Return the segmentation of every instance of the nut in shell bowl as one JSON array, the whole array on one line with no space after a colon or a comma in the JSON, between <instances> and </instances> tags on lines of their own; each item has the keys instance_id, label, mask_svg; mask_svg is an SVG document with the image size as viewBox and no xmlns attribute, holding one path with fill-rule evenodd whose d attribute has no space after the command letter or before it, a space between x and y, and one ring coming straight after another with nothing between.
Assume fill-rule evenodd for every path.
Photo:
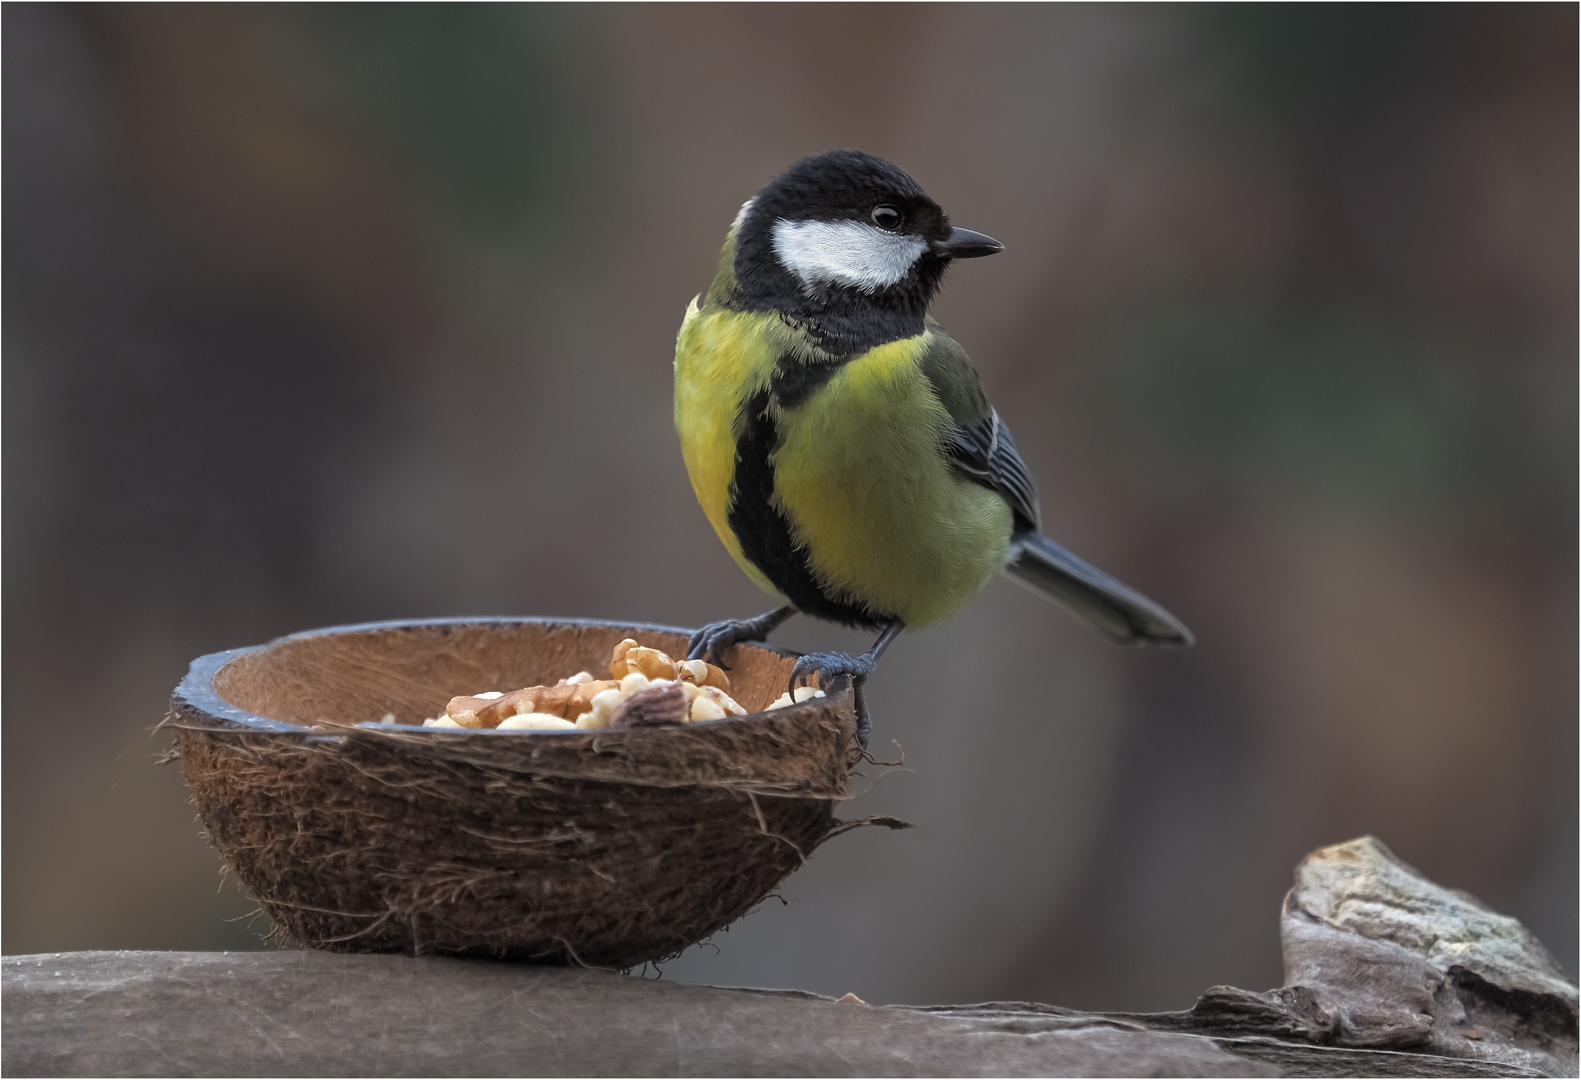
<instances>
[{"instance_id":1,"label":"nut in shell bowl","mask_svg":"<svg viewBox=\"0 0 1581 1080\"><path fill-rule=\"evenodd\" d=\"M625 968L674 955L740 917L769 894L821 842L847 826L833 816L859 752L852 690L842 679L823 697L760 714L786 687L795 657L769 648L737 644L725 654L735 698L754 715L649 728L546 731L448 730L421 726L455 696L541 684L606 665L616 644L628 636L675 656L685 655L685 630L561 620L482 620L382 623L314 631L198 659L176 690L167 722L208 837L286 939L337 951L440 953Z\"/></svg>"}]
</instances>

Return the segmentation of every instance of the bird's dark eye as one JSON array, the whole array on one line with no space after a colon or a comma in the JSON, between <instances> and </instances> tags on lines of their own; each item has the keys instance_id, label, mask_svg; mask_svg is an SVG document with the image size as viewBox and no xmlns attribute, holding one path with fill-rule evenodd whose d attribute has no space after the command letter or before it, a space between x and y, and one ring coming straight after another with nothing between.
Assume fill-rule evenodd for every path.
<instances>
[{"instance_id":1,"label":"bird's dark eye","mask_svg":"<svg viewBox=\"0 0 1581 1080\"><path fill-rule=\"evenodd\" d=\"M885 230L894 231L899 229L903 220L902 214L895 206L885 204L874 207L871 213L871 219L874 224Z\"/></svg>"}]
</instances>

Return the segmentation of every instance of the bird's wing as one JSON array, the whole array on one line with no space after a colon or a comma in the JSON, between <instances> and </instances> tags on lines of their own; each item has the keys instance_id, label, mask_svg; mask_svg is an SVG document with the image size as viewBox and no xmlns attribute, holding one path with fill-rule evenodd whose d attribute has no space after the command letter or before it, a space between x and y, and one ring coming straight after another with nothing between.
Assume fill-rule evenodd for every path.
<instances>
[{"instance_id":1,"label":"bird's wing","mask_svg":"<svg viewBox=\"0 0 1581 1080\"><path fill-rule=\"evenodd\" d=\"M1003 496L1010 505L1015 516L1014 532L1019 533L1039 528L1040 516L1035 486L1013 442L1008 428L996 412L991 410L989 418L974 425L956 428L949 450L952 460L963 475Z\"/></svg>"},{"instance_id":2,"label":"bird's wing","mask_svg":"<svg viewBox=\"0 0 1581 1080\"><path fill-rule=\"evenodd\" d=\"M934 339L919 361L922 369L955 424L945 450L962 476L1002 495L1015 515L1014 531L1018 534L1038 529L1040 518L1035 485L1016 448L1008 428L986 399L976 372L960 345L936 327L929 327Z\"/></svg>"},{"instance_id":3,"label":"bird's wing","mask_svg":"<svg viewBox=\"0 0 1581 1080\"><path fill-rule=\"evenodd\" d=\"M1039 510L1034 484L1012 440L1007 426L990 406L964 350L946 334L930 325L934 339L918 362L955 424L944 449L961 476L1001 494L1014 511L1014 535L1006 554L1005 568L1011 577L1066 607L1111 641L1123 644L1191 645L1194 637L1177 618L1153 601L1088 564L1038 532Z\"/></svg>"}]
</instances>

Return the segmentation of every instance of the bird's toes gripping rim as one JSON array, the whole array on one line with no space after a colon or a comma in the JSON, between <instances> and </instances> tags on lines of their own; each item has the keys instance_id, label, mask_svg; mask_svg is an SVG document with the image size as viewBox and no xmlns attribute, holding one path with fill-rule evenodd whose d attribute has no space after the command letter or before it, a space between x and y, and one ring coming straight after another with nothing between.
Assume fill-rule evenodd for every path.
<instances>
[{"instance_id":1,"label":"bird's toes gripping rim","mask_svg":"<svg viewBox=\"0 0 1581 1080\"><path fill-rule=\"evenodd\" d=\"M706 659L706 655L710 651L706 646L709 628L705 627L693 633L688 640L687 660Z\"/></svg>"},{"instance_id":2,"label":"bird's toes gripping rim","mask_svg":"<svg viewBox=\"0 0 1581 1080\"><path fill-rule=\"evenodd\" d=\"M808 679L815 673L819 676L818 689L827 689L827 685L840 675L849 676L858 688L871 672L874 665L865 658L844 653L809 653L800 657L793 668L789 682L789 689L793 698L798 683Z\"/></svg>"},{"instance_id":3,"label":"bird's toes gripping rim","mask_svg":"<svg viewBox=\"0 0 1581 1080\"><path fill-rule=\"evenodd\" d=\"M753 628L749 621L730 619L709 624L694 632L689 640L687 659L692 660L703 659L726 671L731 669L723 660L723 652L738 642L759 640L763 638L753 636Z\"/></svg>"}]
</instances>

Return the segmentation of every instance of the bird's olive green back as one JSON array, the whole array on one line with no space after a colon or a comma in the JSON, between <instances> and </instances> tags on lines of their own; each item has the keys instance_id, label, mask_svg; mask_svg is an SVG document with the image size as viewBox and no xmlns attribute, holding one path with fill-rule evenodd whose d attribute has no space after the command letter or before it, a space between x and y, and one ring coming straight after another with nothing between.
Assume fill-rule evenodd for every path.
<instances>
[{"instance_id":1,"label":"bird's olive green back","mask_svg":"<svg viewBox=\"0 0 1581 1080\"><path fill-rule=\"evenodd\" d=\"M965 427L984 421L991 415L992 409L982 388L979 376L962 347L929 318L927 323L929 343L918 357L919 369L931 385L943 406L957 426Z\"/></svg>"}]
</instances>

